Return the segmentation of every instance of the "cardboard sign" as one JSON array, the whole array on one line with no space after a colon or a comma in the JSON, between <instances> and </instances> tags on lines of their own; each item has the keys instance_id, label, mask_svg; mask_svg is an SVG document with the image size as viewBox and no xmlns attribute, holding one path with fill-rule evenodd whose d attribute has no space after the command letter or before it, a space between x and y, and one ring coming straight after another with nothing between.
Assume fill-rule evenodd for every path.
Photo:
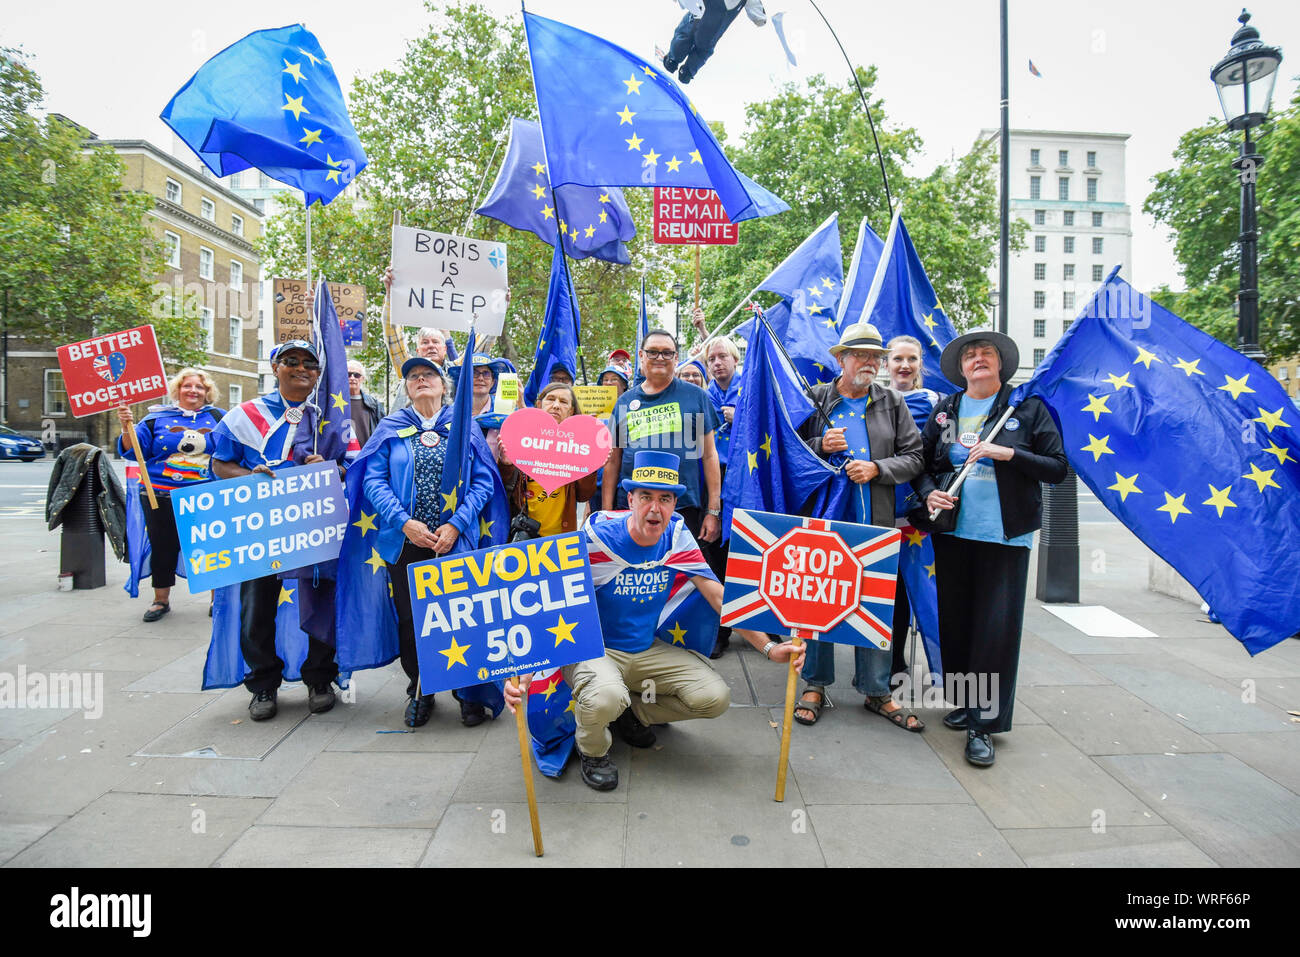
<instances>
[{"instance_id":1,"label":"cardboard sign","mask_svg":"<svg viewBox=\"0 0 1300 957\"><path fill-rule=\"evenodd\" d=\"M505 244L401 226L393 226L392 260L395 279L391 295L392 321L398 325L467 331L473 319L479 336L501 335L506 310L507 260Z\"/></svg>"},{"instance_id":2,"label":"cardboard sign","mask_svg":"<svg viewBox=\"0 0 1300 957\"><path fill-rule=\"evenodd\" d=\"M609 418L620 394L616 386L582 385L574 385L574 391L583 414L591 415L601 418Z\"/></svg>"},{"instance_id":3,"label":"cardboard sign","mask_svg":"<svg viewBox=\"0 0 1300 957\"><path fill-rule=\"evenodd\" d=\"M735 245L738 241L738 227L728 219L726 212L715 191L701 188L655 187L653 209L653 238L655 243L668 244Z\"/></svg>"},{"instance_id":4,"label":"cardboard sign","mask_svg":"<svg viewBox=\"0 0 1300 957\"><path fill-rule=\"evenodd\" d=\"M87 416L128 404L140 403L168 395L166 375L152 324L129 329L58 347L57 355L71 409L75 417Z\"/></svg>"},{"instance_id":5,"label":"cardboard sign","mask_svg":"<svg viewBox=\"0 0 1300 957\"><path fill-rule=\"evenodd\" d=\"M348 519L348 511L336 464L328 461L305 466L276 469L274 477L259 473L172 491L171 500L191 594L337 558Z\"/></svg>"},{"instance_id":6,"label":"cardboard sign","mask_svg":"<svg viewBox=\"0 0 1300 957\"><path fill-rule=\"evenodd\" d=\"M306 293L309 287L305 280L277 278L273 280L273 329L276 346L292 339L311 341L312 316L306 305ZM366 292L364 286L331 282L327 284L339 319L345 345L360 345L364 343L364 329L366 317Z\"/></svg>"},{"instance_id":7,"label":"cardboard sign","mask_svg":"<svg viewBox=\"0 0 1300 957\"><path fill-rule=\"evenodd\" d=\"M414 563L407 568L420 674L420 691L425 694L460 688L517 674L547 670L605 655L584 533L575 532Z\"/></svg>"},{"instance_id":8,"label":"cardboard sign","mask_svg":"<svg viewBox=\"0 0 1300 957\"><path fill-rule=\"evenodd\" d=\"M721 625L740 626L774 634L797 634L830 642L885 649L890 647L901 531L896 529L738 509L733 513Z\"/></svg>"},{"instance_id":9,"label":"cardboard sign","mask_svg":"<svg viewBox=\"0 0 1300 957\"><path fill-rule=\"evenodd\" d=\"M560 424L548 413L536 408L524 408L511 413L500 428L500 445L518 469L535 481L549 494L572 482L592 473L605 464L613 442L609 430L599 419L587 415L573 415Z\"/></svg>"}]
</instances>

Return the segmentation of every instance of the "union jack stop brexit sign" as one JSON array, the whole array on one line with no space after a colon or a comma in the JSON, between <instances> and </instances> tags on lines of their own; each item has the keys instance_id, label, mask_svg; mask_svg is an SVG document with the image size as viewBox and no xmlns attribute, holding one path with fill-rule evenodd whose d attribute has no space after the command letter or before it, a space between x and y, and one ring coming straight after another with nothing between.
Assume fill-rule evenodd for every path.
<instances>
[{"instance_id":1,"label":"union jack stop brexit sign","mask_svg":"<svg viewBox=\"0 0 1300 957\"><path fill-rule=\"evenodd\" d=\"M897 529L738 509L733 513L721 625L794 636L886 650L890 645L901 532Z\"/></svg>"}]
</instances>

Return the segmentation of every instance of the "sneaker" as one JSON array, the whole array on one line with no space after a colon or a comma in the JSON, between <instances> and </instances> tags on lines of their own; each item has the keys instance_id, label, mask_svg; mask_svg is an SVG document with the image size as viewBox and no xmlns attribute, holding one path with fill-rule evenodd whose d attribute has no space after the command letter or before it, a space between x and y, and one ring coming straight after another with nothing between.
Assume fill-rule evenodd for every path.
<instances>
[{"instance_id":1,"label":"sneaker","mask_svg":"<svg viewBox=\"0 0 1300 957\"><path fill-rule=\"evenodd\" d=\"M277 701L277 694L275 690L254 693L249 708L251 719L255 721L267 720L276 716L278 708Z\"/></svg>"},{"instance_id":2,"label":"sneaker","mask_svg":"<svg viewBox=\"0 0 1300 957\"><path fill-rule=\"evenodd\" d=\"M613 728L625 742L634 747L641 748L648 748L654 745L656 737L653 731L638 720L630 706L613 722Z\"/></svg>"},{"instance_id":3,"label":"sneaker","mask_svg":"<svg viewBox=\"0 0 1300 957\"><path fill-rule=\"evenodd\" d=\"M607 754L597 757L592 757L580 754L580 768L583 781L591 788L601 791L606 791L616 789L618 782L618 772Z\"/></svg>"},{"instance_id":4,"label":"sneaker","mask_svg":"<svg viewBox=\"0 0 1300 957\"><path fill-rule=\"evenodd\" d=\"M333 707L336 701L336 696L328 683L316 686L309 686L308 704L310 713L317 714L327 712Z\"/></svg>"},{"instance_id":5,"label":"sneaker","mask_svg":"<svg viewBox=\"0 0 1300 957\"><path fill-rule=\"evenodd\" d=\"M434 694L412 696L405 711L404 722L407 727L415 728L425 725L430 719L434 704Z\"/></svg>"}]
</instances>

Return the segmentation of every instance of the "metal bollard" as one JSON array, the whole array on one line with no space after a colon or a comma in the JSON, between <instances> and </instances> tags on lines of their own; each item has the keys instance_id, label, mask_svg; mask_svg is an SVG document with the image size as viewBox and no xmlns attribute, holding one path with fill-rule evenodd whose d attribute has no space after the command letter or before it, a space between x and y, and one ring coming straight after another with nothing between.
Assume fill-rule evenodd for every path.
<instances>
[{"instance_id":1,"label":"metal bollard","mask_svg":"<svg viewBox=\"0 0 1300 957\"><path fill-rule=\"evenodd\" d=\"M1060 485L1043 485L1043 521L1038 544L1036 599L1049 603L1079 603L1079 541L1077 475L1071 466L1064 481Z\"/></svg>"},{"instance_id":2,"label":"metal bollard","mask_svg":"<svg viewBox=\"0 0 1300 957\"><path fill-rule=\"evenodd\" d=\"M98 508L97 497L102 488L97 468L88 468L75 494L63 511L60 557L60 567L63 574L73 574L73 589L89 589L106 585L104 544L104 527Z\"/></svg>"}]
</instances>

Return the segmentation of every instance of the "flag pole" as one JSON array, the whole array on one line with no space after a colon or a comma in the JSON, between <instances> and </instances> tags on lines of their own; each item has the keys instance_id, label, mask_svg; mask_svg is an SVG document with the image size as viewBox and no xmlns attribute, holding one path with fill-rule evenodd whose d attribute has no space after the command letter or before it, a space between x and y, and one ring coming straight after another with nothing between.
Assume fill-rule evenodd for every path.
<instances>
[{"instance_id":1,"label":"flag pole","mask_svg":"<svg viewBox=\"0 0 1300 957\"><path fill-rule=\"evenodd\" d=\"M143 466L145 461L139 442L138 436L134 427L129 430L129 443L134 453L137 464L141 466L138 470L141 481L145 488L152 509L157 510L159 507L147 468ZM129 404L123 401L120 407L129 408Z\"/></svg>"},{"instance_id":2,"label":"flag pole","mask_svg":"<svg viewBox=\"0 0 1300 957\"><path fill-rule=\"evenodd\" d=\"M793 715L797 680L797 673L795 669L795 660L798 650L803 644L803 633L797 628L792 630L791 638L795 649L788 662L786 688L776 789L774 800L778 802L784 802ZM818 632L808 632L809 637L815 636ZM825 693L823 690L823 705Z\"/></svg>"},{"instance_id":3,"label":"flag pole","mask_svg":"<svg viewBox=\"0 0 1300 957\"><path fill-rule=\"evenodd\" d=\"M525 694L515 712L523 775L526 789L535 856L540 858L544 854L530 753L531 749L530 738L527 726L527 695ZM518 675L513 675L510 679L514 688L518 689L520 684Z\"/></svg>"},{"instance_id":4,"label":"flag pole","mask_svg":"<svg viewBox=\"0 0 1300 957\"><path fill-rule=\"evenodd\" d=\"M795 364L782 343L766 319L765 313L761 309L755 314L772 340L780 350L790 369L797 377L805 395L809 393L811 388ZM827 429L833 427L826 412L822 410L821 405L815 405L816 410L826 424Z\"/></svg>"},{"instance_id":5,"label":"flag pole","mask_svg":"<svg viewBox=\"0 0 1300 957\"><path fill-rule=\"evenodd\" d=\"M977 461L969 456L951 486L947 489L947 493L954 496L965 480L970 470ZM989 432L981 441L986 441L990 440L999 433L1003 426L1016 410L1016 405L1009 405L1007 409ZM940 509L932 509L929 514L930 521L933 522L939 514Z\"/></svg>"},{"instance_id":6,"label":"flag pole","mask_svg":"<svg viewBox=\"0 0 1300 957\"><path fill-rule=\"evenodd\" d=\"M312 221L311 206L307 205L305 208L305 246L306 274L308 285L312 280L312 254L311 225Z\"/></svg>"},{"instance_id":7,"label":"flag pole","mask_svg":"<svg viewBox=\"0 0 1300 957\"><path fill-rule=\"evenodd\" d=\"M408 357L405 343L391 323L391 291L386 289L382 314L382 325L390 361L389 364L400 379L401 367ZM401 225L401 210L394 210L392 223L394 227ZM390 404L393 398L389 395Z\"/></svg>"}]
</instances>

